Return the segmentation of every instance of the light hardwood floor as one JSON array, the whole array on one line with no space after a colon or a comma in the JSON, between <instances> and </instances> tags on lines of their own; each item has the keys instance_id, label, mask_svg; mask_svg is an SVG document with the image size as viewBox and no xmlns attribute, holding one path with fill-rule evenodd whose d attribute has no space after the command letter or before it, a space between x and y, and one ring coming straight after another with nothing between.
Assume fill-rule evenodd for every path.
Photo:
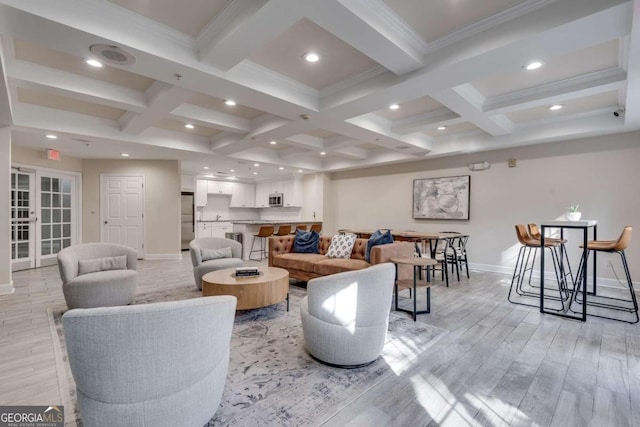
<instances>
[{"instance_id":1,"label":"light hardwood floor","mask_svg":"<svg viewBox=\"0 0 640 427\"><path fill-rule=\"evenodd\" d=\"M640 426L640 326L594 318L585 323L540 314L537 309L510 304L506 299L511 276L472 270L472 278L454 281L448 289L437 279L432 288L432 313L420 315L418 320L450 331L425 353L418 355L410 368L390 377L345 405L342 409L317 423L329 426L371 426L472 425L495 426L511 425L572 426ZM0 405L47 405L60 403L51 334L48 325L47 308L64 306L57 266L14 273L15 294L0 298ZM182 261L140 261L138 293L193 283L190 262L185 252Z\"/></svg>"}]
</instances>

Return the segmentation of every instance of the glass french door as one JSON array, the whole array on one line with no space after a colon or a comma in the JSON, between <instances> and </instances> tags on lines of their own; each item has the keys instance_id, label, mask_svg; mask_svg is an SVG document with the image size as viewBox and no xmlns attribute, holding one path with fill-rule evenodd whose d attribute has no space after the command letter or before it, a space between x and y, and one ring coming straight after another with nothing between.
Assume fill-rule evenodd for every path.
<instances>
[{"instance_id":1,"label":"glass french door","mask_svg":"<svg viewBox=\"0 0 640 427\"><path fill-rule=\"evenodd\" d=\"M32 172L21 172L15 169L11 169L11 259L12 271L31 268L35 267L35 185L35 174Z\"/></svg>"},{"instance_id":2,"label":"glass french door","mask_svg":"<svg viewBox=\"0 0 640 427\"><path fill-rule=\"evenodd\" d=\"M11 231L12 241L12 271L56 264L57 254L60 250L78 242L79 228L78 211L78 176L55 173L47 171L22 172L12 169L11 183L12 217Z\"/></svg>"},{"instance_id":3,"label":"glass french door","mask_svg":"<svg viewBox=\"0 0 640 427\"><path fill-rule=\"evenodd\" d=\"M37 177L37 190L39 197L37 204L39 230L37 232L39 236L36 240L37 266L51 265L56 263L56 257L58 252L76 242L77 231L76 208L77 203L76 176L43 172L38 172Z\"/></svg>"}]
</instances>

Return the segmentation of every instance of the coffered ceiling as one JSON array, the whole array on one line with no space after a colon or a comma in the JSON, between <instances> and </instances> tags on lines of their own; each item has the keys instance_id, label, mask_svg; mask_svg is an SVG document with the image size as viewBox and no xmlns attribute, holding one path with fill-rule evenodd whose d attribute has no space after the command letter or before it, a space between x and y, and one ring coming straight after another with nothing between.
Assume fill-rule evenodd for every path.
<instances>
[{"instance_id":1,"label":"coffered ceiling","mask_svg":"<svg viewBox=\"0 0 640 427\"><path fill-rule=\"evenodd\" d=\"M135 159L179 159L184 173L211 173L249 181L293 174L340 170L621 132L640 129L640 0L434 0L91 0L0 0L1 63L0 122L13 125L13 144L39 149L56 148L64 155L86 158L119 158L124 151ZM107 61L124 54L133 55L133 63ZM101 55L90 52L91 45L108 45ZM84 62L89 59L101 60L105 66L96 69ZM320 55L313 64L303 58L310 51ZM543 64L533 71L524 68L535 60ZM57 140L44 138L53 132Z\"/></svg>"}]
</instances>

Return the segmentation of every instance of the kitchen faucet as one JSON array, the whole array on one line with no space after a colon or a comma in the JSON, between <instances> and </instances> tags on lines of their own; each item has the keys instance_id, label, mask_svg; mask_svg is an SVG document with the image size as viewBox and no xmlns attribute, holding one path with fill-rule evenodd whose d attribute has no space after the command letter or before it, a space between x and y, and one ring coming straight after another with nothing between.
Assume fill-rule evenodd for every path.
<instances>
[{"instance_id":1,"label":"kitchen faucet","mask_svg":"<svg viewBox=\"0 0 640 427\"><path fill-rule=\"evenodd\" d=\"M216 217L216 221L220 220L220 219L222 216L223 215L217 214Z\"/></svg>"}]
</instances>

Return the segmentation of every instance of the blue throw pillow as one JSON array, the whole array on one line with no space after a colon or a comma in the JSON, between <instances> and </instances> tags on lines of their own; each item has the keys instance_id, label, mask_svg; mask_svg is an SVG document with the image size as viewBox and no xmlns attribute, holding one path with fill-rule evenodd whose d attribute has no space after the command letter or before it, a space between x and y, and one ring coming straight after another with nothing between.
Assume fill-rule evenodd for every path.
<instances>
[{"instance_id":1,"label":"blue throw pillow","mask_svg":"<svg viewBox=\"0 0 640 427\"><path fill-rule=\"evenodd\" d=\"M374 246L391 243L394 241L392 236L390 230L388 230L384 233L378 230L372 234L367 243L367 246L365 254L365 260L370 263L370 252L372 247Z\"/></svg>"},{"instance_id":2,"label":"blue throw pillow","mask_svg":"<svg viewBox=\"0 0 640 427\"><path fill-rule=\"evenodd\" d=\"M313 231L308 231L296 230L294 242L293 252L298 253L318 253L319 238L320 236L317 232Z\"/></svg>"}]
</instances>

